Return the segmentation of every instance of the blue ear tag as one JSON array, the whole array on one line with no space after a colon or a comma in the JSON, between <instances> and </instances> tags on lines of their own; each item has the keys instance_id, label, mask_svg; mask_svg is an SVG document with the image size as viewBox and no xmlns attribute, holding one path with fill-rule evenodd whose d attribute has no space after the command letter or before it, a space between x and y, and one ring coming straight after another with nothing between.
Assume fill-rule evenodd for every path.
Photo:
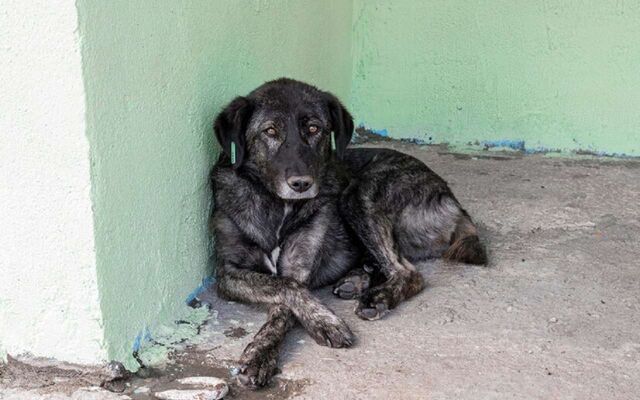
<instances>
[{"instance_id":1,"label":"blue ear tag","mask_svg":"<svg viewBox=\"0 0 640 400\"><path fill-rule=\"evenodd\" d=\"M335 137L335 133L333 132L331 132L331 147L334 152L336 149Z\"/></svg>"},{"instance_id":2,"label":"blue ear tag","mask_svg":"<svg viewBox=\"0 0 640 400\"><path fill-rule=\"evenodd\" d=\"M236 162L236 149L235 142L232 141L231 144L231 152L230 150L231 156L231 164L235 164Z\"/></svg>"}]
</instances>

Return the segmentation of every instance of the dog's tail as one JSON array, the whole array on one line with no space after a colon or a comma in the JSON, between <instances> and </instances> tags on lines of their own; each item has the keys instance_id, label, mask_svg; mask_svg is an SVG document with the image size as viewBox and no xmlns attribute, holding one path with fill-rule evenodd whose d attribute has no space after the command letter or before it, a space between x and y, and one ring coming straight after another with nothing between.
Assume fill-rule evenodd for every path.
<instances>
[{"instance_id":1,"label":"dog's tail","mask_svg":"<svg viewBox=\"0 0 640 400\"><path fill-rule=\"evenodd\" d=\"M459 219L454 232L451 238L450 245L443 255L444 260L457 261L470 264L481 265L486 265L487 261L487 256L485 248L481 242L477 232L477 228L470 218L467 213L463 211L463 215Z\"/></svg>"}]
</instances>

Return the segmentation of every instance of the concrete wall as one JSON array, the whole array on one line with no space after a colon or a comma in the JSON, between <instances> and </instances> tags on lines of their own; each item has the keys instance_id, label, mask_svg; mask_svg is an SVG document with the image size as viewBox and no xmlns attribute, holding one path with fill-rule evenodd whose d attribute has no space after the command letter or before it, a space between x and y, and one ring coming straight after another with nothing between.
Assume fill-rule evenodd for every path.
<instances>
[{"instance_id":1,"label":"concrete wall","mask_svg":"<svg viewBox=\"0 0 640 400\"><path fill-rule=\"evenodd\" d=\"M583 1L561 0L498 0L473 2L462 0L355 0L354 15L352 110L361 124L396 137L416 138L435 143L503 145L530 149L588 150L603 154L640 155L640 1L596 0Z\"/></svg>"},{"instance_id":2,"label":"concrete wall","mask_svg":"<svg viewBox=\"0 0 640 400\"><path fill-rule=\"evenodd\" d=\"M281 76L289 76L310 81L346 97L349 92L350 70L351 3L342 1L245 1L241 7L238 2L201 0L169 1L144 0L130 1L79 0L88 118L87 134L91 145L91 168L98 274L106 340L110 356L134 366L131 355L135 338L143 332L154 335L157 326L175 318L187 297L211 271L208 267L208 240L206 232L209 198L207 175L217 153L213 142L212 122L215 114L236 95L244 94L266 80Z\"/></svg>"},{"instance_id":3,"label":"concrete wall","mask_svg":"<svg viewBox=\"0 0 640 400\"><path fill-rule=\"evenodd\" d=\"M53 2L46 0L0 0L0 349L15 355L25 352L76 362L90 363L104 361L107 357L103 339L97 279L90 193L89 146L86 134L84 95L76 8L73 1Z\"/></svg>"}]
</instances>

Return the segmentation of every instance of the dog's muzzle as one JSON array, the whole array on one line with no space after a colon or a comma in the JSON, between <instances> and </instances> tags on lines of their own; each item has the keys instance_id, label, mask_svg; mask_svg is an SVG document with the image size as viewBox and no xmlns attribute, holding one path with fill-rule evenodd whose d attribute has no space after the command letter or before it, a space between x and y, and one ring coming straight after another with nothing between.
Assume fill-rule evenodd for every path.
<instances>
[{"instance_id":1,"label":"dog's muzzle","mask_svg":"<svg viewBox=\"0 0 640 400\"><path fill-rule=\"evenodd\" d=\"M293 200L314 198L319 193L318 186L313 177L308 175L302 176L293 176L286 178L285 182L281 182L278 186L277 195L284 200Z\"/></svg>"}]
</instances>

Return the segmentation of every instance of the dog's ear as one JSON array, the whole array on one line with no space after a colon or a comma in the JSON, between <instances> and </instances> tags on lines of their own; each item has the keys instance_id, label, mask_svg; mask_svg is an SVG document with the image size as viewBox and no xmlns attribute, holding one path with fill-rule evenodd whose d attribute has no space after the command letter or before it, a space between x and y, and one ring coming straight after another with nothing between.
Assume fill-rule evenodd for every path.
<instances>
[{"instance_id":1,"label":"dog's ear","mask_svg":"<svg viewBox=\"0 0 640 400\"><path fill-rule=\"evenodd\" d=\"M231 142L235 143L235 159L234 168L238 168L242 164L246 148L245 139L246 130L253 111L252 103L246 97L237 97L226 106L218 115L214 123L214 130L218 141L224 153L232 159L231 151Z\"/></svg>"},{"instance_id":2,"label":"dog's ear","mask_svg":"<svg viewBox=\"0 0 640 400\"><path fill-rule=\"evenodd\" d=\"M335 135L336 154L338 159L342 160L346 149L352 138L354 127L353 118L347 110L337 98L331 94L327 94L328 100L328 106L330 114L332 129Z\"/></svg>"}]
</instances>

